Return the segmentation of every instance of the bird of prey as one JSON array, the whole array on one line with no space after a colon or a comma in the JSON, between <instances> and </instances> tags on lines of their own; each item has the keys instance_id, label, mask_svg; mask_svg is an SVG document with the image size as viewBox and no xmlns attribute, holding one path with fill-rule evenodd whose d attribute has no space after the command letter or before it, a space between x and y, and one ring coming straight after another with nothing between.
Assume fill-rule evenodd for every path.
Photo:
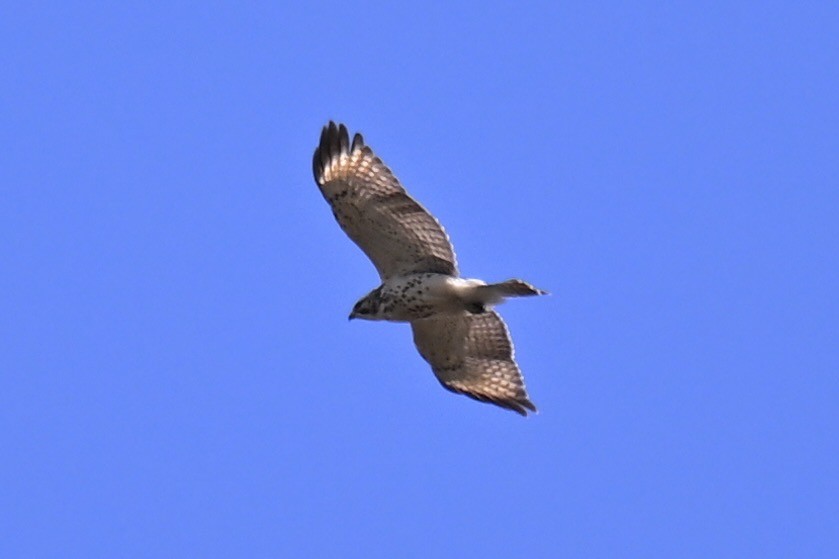
<instances>
[{"instance_id":1,"label":"bird of prey","mask_svg":"<svg viewBox=\"0 0 839 559\"><path fill-rule=\"evenodd\" d=\"M371 260L378 272L382 283L356 303L349 318L411 323L415 344L420 354L430 365L439 382L449 390L526 415L528 410L535 412L536 408L528 396L521 373L514 359L513 347L506 324L492 306L509 297L541 295L546 293L519 279L490 284L480 280L460 278L452 245L440 222L410 196L392 173L356 133L351 141L346 127L330 121L324 128L313 157L314 178L340 226Z\"/></svg>"}]
</instances>

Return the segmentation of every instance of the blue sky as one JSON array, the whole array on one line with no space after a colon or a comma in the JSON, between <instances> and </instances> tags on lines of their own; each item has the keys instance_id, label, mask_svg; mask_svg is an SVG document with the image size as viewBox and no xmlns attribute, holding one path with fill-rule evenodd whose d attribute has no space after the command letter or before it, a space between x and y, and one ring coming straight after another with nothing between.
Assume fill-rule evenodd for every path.
<instances>
[{"instance_id":1,"label":"blue sky","mask_svg":"<svg viewBox=\"0 0 839 559\"><path fill-rule=\"evenodd\" d=\"M0 8L0 186L0 448L0 554L4 557L836 557L839 552L839 357L837 353L839 10L828 3L637 3L381 5L342 2L289 6L279 3L112 5L46 2ZM553 296L503 305L538 415L526 418L443 391L413 347L407 325L346 321L354 301L378 283L374 268L337 227L311 176L311 156L322 125L331 118L359 131L418 199L440 218L453 238L464 275L492 280L521 277L551 291Z\"/></svg>"}]
</instances>

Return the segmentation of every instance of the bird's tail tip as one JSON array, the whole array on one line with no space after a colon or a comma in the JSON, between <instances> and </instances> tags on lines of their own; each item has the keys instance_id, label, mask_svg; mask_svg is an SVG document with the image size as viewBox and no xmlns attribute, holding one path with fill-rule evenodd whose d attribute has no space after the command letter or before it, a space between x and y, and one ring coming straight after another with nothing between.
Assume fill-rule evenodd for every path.
<instances>
[{"instance_id":1,"label":"bird's tail tip","mask_svg":"<svg viewBox=\"0 0 839 559\"><path fill-rule=\"evenodd\" d=\"M506 281L488 285L487 287L491 288L500 294L505 297L535 296L548 295L548 291L540 289L520 279L511 279Z\"/></svg>"}]
</instances>

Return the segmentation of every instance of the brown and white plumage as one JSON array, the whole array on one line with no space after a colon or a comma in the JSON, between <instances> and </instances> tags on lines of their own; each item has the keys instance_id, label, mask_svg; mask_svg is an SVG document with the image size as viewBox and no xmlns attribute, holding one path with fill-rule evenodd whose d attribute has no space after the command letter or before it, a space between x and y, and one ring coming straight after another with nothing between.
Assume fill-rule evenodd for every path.
<instances>
[{"instance_id":1,"label":"brown and white plumage","mask_svg":"<svg viewBox=\"0 0 839 559\"><path fill-rule=\"evenodd\" d=\"M496 311L490 311L479 314L464 312L456 314L444 314L411 322L415 344L423 358L430 364L434 373L443 386L455 392L461 393L480 401L489 402L525 415L527 410L536 411L534 404L529 400L520 371L514 359L514 349L506 325Z\"/></svg>"},{"instance_id":2,"label":"brown and white plumage","mask_svg":"<svg viewBox=\"0 0 839 559\"><path fill-rule=\"evenodd\" d=\"M442 226L432 215L409 195L391 172L364 142L359 133L351 141L346 126L330 122L323 130L313 158L314 177L338 222L347 235L370 257L383 283L357 302L349 318L411 322L416 347L444 387L480 401L489 402L525 415L536 408L527 395L521 373L514 359L513 346L506 326L497 312L487 309L509 297L540 295L546 293L518 279L494 284L459 277L453 247Z\"/></svg>"},{"instance_id":3,"label":"brown and white plumage","mask_svg":"<svg viewBox=\"0 0 839 559\"><path fill-rule=\"evenodd\" d=\"M347 127L330 122L324 129L313 159L314 176L337 221L350 238L364 251L374 264L382 280L419 272L432 272L457 276L456 259L452 245L442 226L428 211L406 193L400 182L364 142L362 136L356 133L350 145Z\"/></svg>"}]
</instances>

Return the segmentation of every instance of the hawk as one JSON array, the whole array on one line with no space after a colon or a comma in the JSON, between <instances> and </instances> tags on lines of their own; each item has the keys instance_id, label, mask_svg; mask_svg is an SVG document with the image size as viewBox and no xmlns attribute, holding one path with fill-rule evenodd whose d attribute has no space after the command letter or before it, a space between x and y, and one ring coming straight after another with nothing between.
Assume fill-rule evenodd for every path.
<instances>
[{"instance_id":1,"label":"hawk","mask_svg":"<svg viewBox=\"0 0 839 559\"><path fill-rule=\"evenodd\" d=\"M420 354L430 365L438 380L446 389L526 415L529 410L535 412L536 408L527 395L522 375L514 358L513 345L505 322L491 307L509 297L542 295L546 293L521 280L515 279L492 284L459 276L454 250L448 236L437 219L407 193L398 180L357 133L350 139L347 128L330 121L324 128L313 157L314 178L340 226L371 260L378 272L382 283L356 303L348 318L411 323L415 344Z\"/></svg>"}]
</instances>

